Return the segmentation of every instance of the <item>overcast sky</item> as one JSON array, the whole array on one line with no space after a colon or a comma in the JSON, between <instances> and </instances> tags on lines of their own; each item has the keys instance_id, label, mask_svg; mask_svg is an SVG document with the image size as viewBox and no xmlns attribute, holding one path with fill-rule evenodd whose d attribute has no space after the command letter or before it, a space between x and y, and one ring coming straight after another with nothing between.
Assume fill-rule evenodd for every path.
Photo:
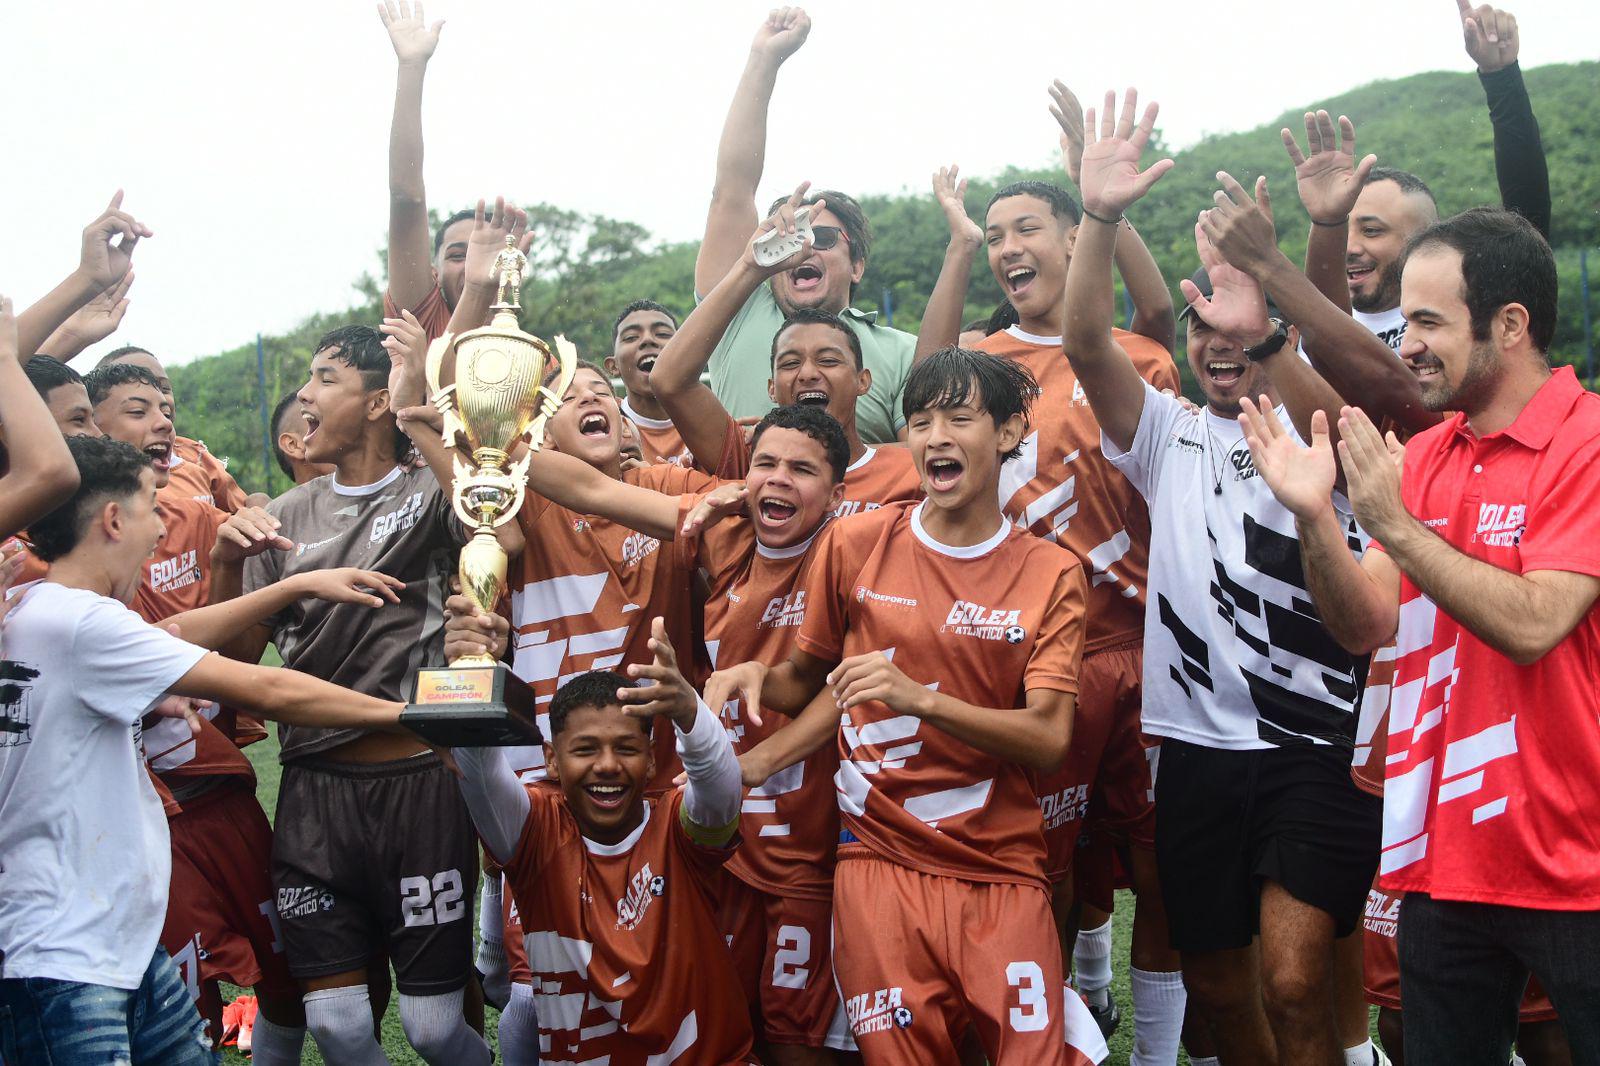
<instances>
[{"instance_id":1,"label":"overcast sky","mask_svg":"<svg viewBox=\"0 0 1600 1066\"><path fill-rule=\"evenodd\" d=\"M157 234L138 248L132 306L120 335L178 363L289 327L309 313L348 306L354 278L373 270L386 232L386 148L394 82L394 57L372 2L291 0L271 4L184 0L9 2L0 43L0 99L4 99L0 289L25 307L74 266L80 231L120 185L128 208ZM951 159L974 175L1049 160L1055 136L1044 86L1060 75L1088 102L1108 87L1132 84L1163 104L1159 125L1176 148L1210 133L1243 129L1374 79L1438 69L1468 71L1453 0L1344 0L1318 5L1250 0L996 3L946 0L813 0L810 41L784 68L773 108L764 196L788 190L802 178L860 193L927 189L927 174ZM664 240L698 237L721 123L754 31L770 5L750 0L554 4L527 0L433 0L427 16L447 20L424 95L428 202L447 210L496 193L639 221ZM1577 0L1516 0L1525 67L1597 57L1600 7ZM1339 21L1310 26L1317 7Z\"/></svg>"}]
</instances>

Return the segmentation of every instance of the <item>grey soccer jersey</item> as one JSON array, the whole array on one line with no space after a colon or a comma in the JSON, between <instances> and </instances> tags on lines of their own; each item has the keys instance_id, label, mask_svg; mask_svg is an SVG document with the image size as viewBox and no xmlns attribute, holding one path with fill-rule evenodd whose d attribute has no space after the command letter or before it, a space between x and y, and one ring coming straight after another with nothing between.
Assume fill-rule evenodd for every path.
<instances>
[{"instance_id":1,"label":"grey soccer jersey","mask_svg":"<svg viewBox=\"0 0 1600 1066\"><path fill-rule=\"evenodd\" d=\"M267 510L281 521L280 534L295 543L293 549L266 552L247 561L243 583L249 592L301 572L353 566L385 573L406 583L398 603L374 607L303 599L270 620L274 642L287 666L367 695L390 700L409 700L412 676L418 668L442 662L443 602L465 532L452 513L449 499L428 469L406 471L396 468L373 485L352 487L338 484L334 474L321 477L296 488L271 502ZM365 730L280 726L281 760L286 761L328 750L364 734Z\"/></svg>"}]
</instances>

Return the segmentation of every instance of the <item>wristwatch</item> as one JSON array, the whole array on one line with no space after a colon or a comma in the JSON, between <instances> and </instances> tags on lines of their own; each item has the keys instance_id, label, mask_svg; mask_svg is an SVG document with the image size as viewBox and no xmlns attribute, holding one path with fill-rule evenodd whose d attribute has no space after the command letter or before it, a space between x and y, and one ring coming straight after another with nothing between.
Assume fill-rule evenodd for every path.
<instances>
[{"instance_id":1,"label":"wristwatch","mask_svg":"<svg viewBox=\"0 0 1600 1066\"><path fill-rule=\"evenodd\" d=\"M1268 321L1273 327L1273 331L1266 339L1255 345L1244 348L1244 354L1250 362L1259 362L1279 352L1287 341L1287 325L1282 319L1272 318Z\"/></svg>"}]
</instances>

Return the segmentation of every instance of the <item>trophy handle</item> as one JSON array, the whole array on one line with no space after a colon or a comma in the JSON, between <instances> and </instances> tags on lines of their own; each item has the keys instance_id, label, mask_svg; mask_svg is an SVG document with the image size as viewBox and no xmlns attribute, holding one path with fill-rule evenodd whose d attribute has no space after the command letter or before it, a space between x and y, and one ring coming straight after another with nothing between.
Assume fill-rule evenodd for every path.
<instances>
[{"instance_id":1,"label":"trophy handle","mask_svg":"<svg viewBox=\"0 0 1600 1066\"><path fill-rule=\"evenodd\" d=\"M562 335L557 335L552 339L559 365L559 378L552 397L555 406L559 406L575 375L579 360L575 346ZM553 414L553 408L547 408L547 414ZM552 391L547 389L547 395Z\"/></svg>"}]
</instances>

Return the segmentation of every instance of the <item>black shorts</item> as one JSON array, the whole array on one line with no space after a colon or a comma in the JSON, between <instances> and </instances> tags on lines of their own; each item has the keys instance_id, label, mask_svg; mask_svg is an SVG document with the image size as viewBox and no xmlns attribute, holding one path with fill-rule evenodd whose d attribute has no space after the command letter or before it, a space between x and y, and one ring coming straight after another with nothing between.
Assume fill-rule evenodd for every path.
<instances>
[{"instance_id":1,"label":"black shorts","mask_svg":"<svg viewBox=\"0 0 1600 1066\"><path fill-rule=\"evenodd\" d=\"M275 824L272 871L282 938L291 974L304 980L363 968L387 949L401 993L417 995L443 994L463 987L472 972L473 916L478 868L474 833L456 781L435 754L366 766L305 757L283 767Z\"/></svg>"},{"instance_id":2,"label":"black shorts","mask_svg":"<svg viewBox=\"0 0 1600 1066\"><path fill-rule=\"evenodd\" d=\"M1304 745L1243 751L1208 748L1170 738L1163 740L1156 782L1156 856L1172 946L1179 951L1206 952L1247 947L1259 930L1260 890L1264 881L1274 881L1296 899L1329 913L1339 937L1356 929L1377 864L1381 835L1381 800L1358 789L1351 780L1349 752L1325 746Z\"/></svg>"}]
</instances>

